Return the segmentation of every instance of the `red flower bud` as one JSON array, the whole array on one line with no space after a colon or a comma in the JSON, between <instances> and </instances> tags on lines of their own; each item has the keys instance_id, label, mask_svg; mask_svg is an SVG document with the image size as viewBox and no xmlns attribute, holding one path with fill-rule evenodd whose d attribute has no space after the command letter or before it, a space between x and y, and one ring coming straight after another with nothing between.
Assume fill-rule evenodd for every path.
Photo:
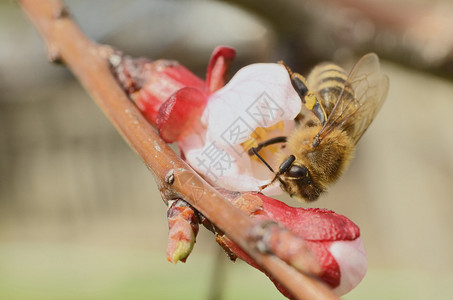
<instances>
[{"instance_id":1,"label":"red flower bud","mask_svg":"<svg viewBox=\"0 0 453 300\"><path fill-rule=\"evenodd\" d=\"M162 137L168 142L174 142L182 135L185 128L190 128L195 116L199 117L205 107L208 95L220 88L225 84L226 77L229 66L235 55L235 49L224 46L219 46L213 52L207 71L206 83L182 65L175 61L162 60L152 61L143 58L135 59L123 57L120 64L114 70L122 86L140 110L150 122L158 127ZM187 115L188 110L192 114Z\"/></svg>"},{"instance_id":2,"label":"red flower bud","mask_svg":"<svg viewBox=\"0 0 453 300\"><path fill-rule=\"evenodd\" d=\"M169 201L167 216L169 228L167 251L167 260L175 264L179 261L185 262L192 251L199 228L198 221L196 214L192 207L184 201L180 199Z\"/></svg>"},{"instance_id":3,"label":"red flower bud","mask_svg":"<svg viewBox=\"0 0 453 300\"><path fill-rule=\"evenodd\" d=\"M291 207L277 200L258 193L244 193L231 201L240 209L256 219L274 221L290 231L286 232L271 227L265 240L268 251L278 256L297 269L307 273L316 274L340 295L345 294L358 284L365 274L366 270L366 259L360 237L360 230L351 220L330 210L313 208L309 209ZM256 268L259 268L255 261L225 235L219 239L222 246L227 248L227 250ZM280 284L271 278L282 293L289 297L290 295ZM313 257L322 269L319 273L316 268L309 260ZM299 242L294 239L294 235L300 238Z\"/></svg>"}]
</instances>

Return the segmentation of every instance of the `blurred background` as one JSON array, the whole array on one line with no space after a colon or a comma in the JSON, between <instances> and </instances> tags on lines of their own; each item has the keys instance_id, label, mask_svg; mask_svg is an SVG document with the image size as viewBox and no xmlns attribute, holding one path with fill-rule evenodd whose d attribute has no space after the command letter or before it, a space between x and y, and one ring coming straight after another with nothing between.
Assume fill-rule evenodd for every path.
<instances>
[{"instance_id":1,"label":"blurred background","mask_svg":"<svg viewBox=\"0 0 453 300\"><path fill-rule=\"evenodd\" d=\"M211 51L220 43L235 47L238 54L233 70L254 62L274 62L282 59L304 75L318 62L329 59L347 67L365 52L377 52L382 59L382 69L390 78L390 91L384 107L359 144L355 159L347 173L327 194L311 206L328 208L345 215L360 226L369 262L369 271L363 282L343 299L453 299L453 117L453 5L448 1L404 0L378 0L190 1L88 1L65 1L74 17L88 36L99 42L110 44L131 55L178 60L203 78ZM194 251L185 264L172 265L166 261L166 208L161 200L152 176L138 157L126 144L74 78L64 67L47 63L44 44L15 2L0 0L0 299L284 299L264 275L241 262L232 264L218 248L211 234L201 228ZM291 205L302 205L290 199L286 199Z\"/></svg>"}]
</instances>

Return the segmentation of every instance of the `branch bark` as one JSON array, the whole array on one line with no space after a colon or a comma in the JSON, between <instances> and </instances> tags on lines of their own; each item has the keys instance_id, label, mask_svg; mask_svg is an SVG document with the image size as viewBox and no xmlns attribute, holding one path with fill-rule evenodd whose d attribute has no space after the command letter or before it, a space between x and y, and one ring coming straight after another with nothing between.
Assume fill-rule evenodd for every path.
<instances>
[{"instance_id":1,"label":"branch bark","mask_svg":"<svg viewBox=\"0 0 453 300\"><path fill-rule=\"evenodd\" d=\"M164 199L182 198L199 211L251 256L258 264L288 289L296 299L338 299L327 286L318 280L300 273L274 256L261 253L251 235L260 224L254 221L234 206L196 173L169 148L128 98L111 73L108 60L114 51L111 47L94 43L83 34L72 19L62 3L57 0L20 0L20 4L43 38L47 46L50 61L62 61L70 69L124 138L140 157L154 175Z\"/></svg>"}]
</instances>

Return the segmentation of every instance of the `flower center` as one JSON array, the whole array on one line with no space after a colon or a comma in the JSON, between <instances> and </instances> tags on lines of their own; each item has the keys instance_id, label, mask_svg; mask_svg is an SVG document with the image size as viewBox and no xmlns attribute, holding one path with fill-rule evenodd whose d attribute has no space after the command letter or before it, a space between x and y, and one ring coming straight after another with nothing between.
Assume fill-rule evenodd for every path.
<instances>
[{"instance_id":1,"label":"flower center","mask_svg":"<svg viewBox=\"0 0 453 300\"><path fill-rule=\"evenodd\" d=\"M283 135L285 126L284 121L281 121L270 127L257 127L252 133L248 139L241 144L241 146L246 152L253 147L257 147L261 143L273 138ZM269 145L261 149L259 153L261 157L269 163L272 163L274 159L275 153L279 151L284 144L280 143ZM250 158L262 163L260 159L254 155Z\"/></svg>"}]
</instances>

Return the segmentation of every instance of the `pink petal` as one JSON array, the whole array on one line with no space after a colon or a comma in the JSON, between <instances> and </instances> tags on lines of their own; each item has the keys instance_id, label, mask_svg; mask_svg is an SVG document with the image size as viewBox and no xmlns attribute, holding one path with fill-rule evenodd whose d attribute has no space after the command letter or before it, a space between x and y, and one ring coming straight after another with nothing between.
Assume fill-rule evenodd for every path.
<instances>
[{"instance_id":1,"label":"pink petal","mask_svg":"<svg viewBox=\"0 0 453 300\"><path fill-rule=\"evenodd\" d=\"M191 87L203 92L205 88L204 81L197 77L186 68L178 63L170 61L160 60L146 64L143 68L145 69L143 78L139 78L145 82L139 82L135 84L144 86L141 89L131 95L134 102L144 115L155 126L158 112L162 104L171 96L179 90L185 87Z\"/></svg>"},{"instance_id":2,"label":"pink petal","mask_svg":"<svg viewBox=\"0 0 453 300\"><path fill-rule=\"evenodd\" d=\"M214 50L211 56L209 64L207 70L206 81L207 93L210 94L219 89L225 85L226 78L229 67L236 54L234 49L226 46L217 46Z\"/></svg>"},{"instance_id":3,"label":"pink petal","mask_svg":"<svg viewBox=\"0 0 453 300\"><path fill-rule=\"evenodd\" d=\"M345 217L328 210L318 209L308 209L291 207L277 200L258 193L247 193L242 195L252 196L249 202L249 206L241 204L239 208L254 218L265 220L275 220L302 238L308 247L315 256L323 271L320 278L332 288L336 294L343 295L356 286L362 279L366 273L367 263L358 227ZM253 266L259 268L254 260L244 252L234 243L226 238L222 238L223 245L233 251L237 256ZM280 284L273 280L277 287L285 295L289 295ZM253 203L253 196L258 197L262 202ZM342 232L342 225L349 228ZM242 202L232 201L236 206ZM312 221L317 226L311 226ZM307 230L301 230L306 226Z\"/></svg>"},{"instance_id":4,"label":"pink petal","mask_svg":"<svg viewBox=\"0 0 453 300\"><path fill-rule=\"evenodd\" d=\"M145 117L151 124L156 125L156 120L159 109L162 104L165 100L161 99L156 93L151 92L144 88L143 88L131 96L135 104Z\"/></svg>"},{"instance_id":5,"label":"pink petal","mask_svg":"<svg viewBox=\"0 0 453 300\"><path fill-rule=\"evenodd\" d=\"M187 87L179 90L175 93L166 101L162 104L159 110L156 121L160 136L167 142L169 143L177 141L186 133L194 127L194 123L201 115L206 103L206 98L197 88Z\"/></svg>"},{"instance_id":6,"label":"pink petal","mask_svg":"<svg viewBox=\"0 0 453 300\"><path fill-rule=\"evenodd\" d=\"M341 241L333 242L330 247L330 252L340 267L340 275L341 273L340 285L333 290L339 296L346 294L359 284L366 274L367 268L367 260L363 244L361 238L357 238L356 240L350 241Z\"/></svg>"},{"instance_id":7,"label":"pink petal","mask_svg":"<svg viewBox=\"0 0 453 300\"><path fill-rule=\"evenodd\" d=\"M341 283L341 273L340 268L334 256L330 253L329 248L333 242L310 241L306 239L307 246L314 254L324 272L320 277L326 283L332 288L338 287ZM319 228L319 230L323 230L323 228Z\"/></svg>"},{"instance_id":8,"label":"pink petal","mask_svg":"<svg viewBox=\"0 0 453 300\"><path fill-rule=\"evenodd\" d=\"M360 237L360 232L359 227L346 217L329 210L313 208L308 209L291 207L275 199L259 194L254 194L261 198L263 202L263 210L255 212L255 217L259 218L275 220L305 240L307 245L317 258L324 272L321 278L333 288L341 295L349 291L357 285L364 276L366 272L366 257Z\"/></svg>"},{"instance_id":9,"label":"pink petal","mask_svg":"<svg viewBox=\"0 0 453 300\"><path fill-rule=\"evenodd\" d=\"M346 217L329 210L316 208L301 209L291 207L275 199L260 194L256 194L263 200L263 207L267 217L277 220L284 226L288 228L306 240L327 242L327 241L350 240L356 240L360 235L360 231L359 227Z\"/></svg>"},{"instance_id":10,"label":"pink petal","mask_svg":"<svg viewBox=\"0 0 453 300\"><path fill-rule=\"evenodd\" d=\"M205 87L205 82L201 79L192 73L192 72L182 65L178 63L174 63L172 66L162 69L162 73L166 74L170 78L177 82L183 86L196 88L201 91L203 91Z\"/></svg>"}]
</instances>

